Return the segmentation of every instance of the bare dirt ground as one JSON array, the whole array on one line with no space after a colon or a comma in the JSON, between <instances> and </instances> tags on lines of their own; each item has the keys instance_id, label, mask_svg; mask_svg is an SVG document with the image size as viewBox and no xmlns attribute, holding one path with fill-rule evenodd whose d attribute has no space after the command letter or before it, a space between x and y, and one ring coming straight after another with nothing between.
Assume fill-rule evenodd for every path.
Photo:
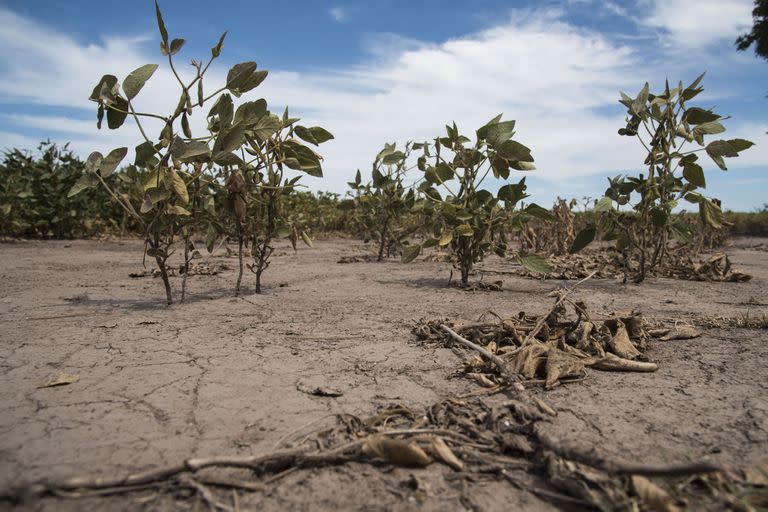
<instances>
[{"instance_id":1,"label":"bare dirt ground","mask_svg":"<svg viewBox=\"0 0 768 512\"><path fill-rule=\"evenodd\" d=\"M113 475L178 462L193 456L259 453L333 423L335 413L369 416L385 405L398 404L417 410L447 397L478 390L478 385L455 375L461 363L452 350L419 345L411 333L414 320L424 317L472 321L490 310L508 316L519 312L546 313L552 301L544 295L564 283L504 276L503 292L468 292L446 287L449 264L434 262L337 264L338 257L366 252L361 243L345 240L317 241L314 248L294 252L281 244L265 277L265 294L232 297L237 259L216 257L232 268L216 276L193 276L188 280L188 302L165 307L159 278L131 278L127 274L141 270L141 242L131 241L14 242L0 246L0 491L34 480L81 475ZM756 463L768 456L768 329L704 328L702 337L686 341L652 342L648 356L661 367L655 374L591 372L585 381L536 392L561 412L546 428L554 435L597 447L602 453L648 462L668 463L706 458L734 467ZM240 495L241 510L557 510L560 505L493 479L460 485L446 477L452 470L440 464L414 470L357 464L295 472L269 485L267 491ZM596 312L635 309L655 318L700 320L706 316L753 317L768 313L768 252L753 249L754 239L728 248L735 266L755 276L748 283L706 283L653 279L638 287L609 280L587 280L574 295ZM22 510L185 510L203 505L182 494L145 492L85 499L43 498L14 503L0 501L0 508ZM38 385L60 372L80 375L78 383L39 389ZM319 397L306 391L318 386L338 389L342 397ZM416 499L411 474L417 478L427 499Z\"/></svg>"}]
</instances>

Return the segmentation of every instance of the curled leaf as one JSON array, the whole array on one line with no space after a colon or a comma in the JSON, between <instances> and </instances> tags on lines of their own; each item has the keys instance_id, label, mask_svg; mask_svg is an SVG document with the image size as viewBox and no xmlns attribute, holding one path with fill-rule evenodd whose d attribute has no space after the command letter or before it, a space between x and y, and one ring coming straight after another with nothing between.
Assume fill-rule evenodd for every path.
<instances>
[{"instance_id":1,"label":"curled leaf","mask_svg":"<svg viewBox=\"0 0 768 512\"><path fill-rule=\"evenodd\" d=\"M432 463L432 459L414 442L408 442L401 440L378 435L373 435L368 438L363 446L363 452L369 455L379 457L388 461L398 466L407 467L425 467Z\"/></svg>"}]
</instances>

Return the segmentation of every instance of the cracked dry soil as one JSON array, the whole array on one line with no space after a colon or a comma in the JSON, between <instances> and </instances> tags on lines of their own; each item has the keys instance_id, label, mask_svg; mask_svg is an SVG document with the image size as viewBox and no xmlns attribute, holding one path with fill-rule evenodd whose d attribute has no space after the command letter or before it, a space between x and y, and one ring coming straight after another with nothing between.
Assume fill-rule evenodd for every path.
<instances>
[{"instance_id":1,"label":"cracked dry soil","mask_svg":"<svg viewBox=\"0 0 768 512\"><path fill-rule=\"evenodd\" d=\"M474 383L456 376L460 361L450 349L418 346L410 332L414 320L423 317L471 321L490 310L507 317L521 311L541 315L552 304L545 294L564 283L504 276L503 292L468 292L446 287L449 265L437 262L336 264L339 257L367 252L363 245L349 240L318 240L313 248L294 252L281 243L265 276L265 294L233 298L236 258L213 257L231 268L215 276L190 276L187 303L165 307L159 278L130 278L127 274L141 270L141 242L129 241L18 242L0 244L0 490L35 480L82 475L115 475L177 462L193 456L248 454L270 451L283 440L331 424L337 412L369 416L380 407L398 404L417 410L442 399L479 389ZM648 356L661 367L655 374L590 373L586 381L537 392L561 412L547 427L553 435L599 447L604 453L647 462L679 462L707 457L731 466L757 463L768 454L768 334L765 329L704 328L700 339L652 343ZM296 472L270 485L268 491L240 495L241 510L461 510L467 507L483 510L556 510L558 506L495 479L460 485L446 477L452 470L437 464L423 470L391 469L356 464ZM748 283L705 283L652 279L640 286L591 279L574 292L594 311L639 310L647 316L673 320L765 314L768 301L768 253L740 245L728 249L734 264L755 277ZM20 510L187 510L192 502L181 495L143 493L83 499L46 498L0 506ZM80 375L80 380L70 385L38 389L38 385L60 372ZM340 390L342 397L318 397L305 392L318 386ZM416 475L427 500L416 500L411 475Z\"/></svg>"}]
</instances>

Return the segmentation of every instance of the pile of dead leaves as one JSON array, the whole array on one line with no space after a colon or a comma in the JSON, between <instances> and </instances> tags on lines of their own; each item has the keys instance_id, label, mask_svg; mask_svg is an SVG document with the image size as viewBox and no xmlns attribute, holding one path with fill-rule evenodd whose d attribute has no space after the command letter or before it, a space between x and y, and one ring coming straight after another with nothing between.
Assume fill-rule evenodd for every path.
<instances>
[{"instance_id":1,"label":"pile of dead leaves","mask_svg":"<svg viewBox=\"0 0 768 512\"><path fill-rule=\"evenodd\" d=\"M514 265L501 268L488 267L477 269L482 272L512 274L524 277L570 280L582 279L590 274L599 279L624 278L625 270L622 254L613 249L598 251L587 251L580 253L551 256L546 260L552 269L545 274L534 273L522 266ZM726 253L718 253L701 260L685 247L670 251L662 266L654 269L652 275L683 280L719 282L743 282L751 279L751 275L733 268ZM637 262L630 261L630 274L638 267Z\"/></svg>"},{"instance_id":2,"label":"pile of dead leaves","mask_svg":"<svg viewBox=\"0 0 768 512\"><path fill-rule=\"evenodd\" d=\"M661 268L657 273L662 276L675 278L684 280L701 281L732 282L745 282L751 279L752 275L733 269L729 257L724 253L717 253L704 260L694 261L692 257L683 251L671 254L671 261Z\"/></svg>"},{"instance_id":3,"label":"pile of dead leaves","mask_svg":"<svg viewBox=\"0 0 768 512\"><path fill-rule=\"evenodd\" d=\"M584 302L569 300L561 290L550 294L557 298L556 305L546 315L536 316L521 312L514 316L493 321L455 325L449 321L422 320L413 328L417 338L452 346L460 338L468 342L467 346L474 345L476 353L464 360L464 374L488 388L500 386L510 376L551 389L562 383L582 380L586 375L587 368L609 371L655 372L658 367L645 356L649 338L655 336L665 340L695 337L698 333L683 325L670 329L652 329L639 312L628 312L597 316L589 313ZM496 363L482 351L496 358Z\"/></svg>"}]
</instances>

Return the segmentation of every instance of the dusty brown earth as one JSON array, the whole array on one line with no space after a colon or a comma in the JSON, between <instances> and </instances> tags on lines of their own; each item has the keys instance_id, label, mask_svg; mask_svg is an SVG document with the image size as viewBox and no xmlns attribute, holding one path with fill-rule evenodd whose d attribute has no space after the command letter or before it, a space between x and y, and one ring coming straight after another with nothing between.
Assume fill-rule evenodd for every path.
<instances>
[{"instance_id":1,"label":"dusty brown earth","mask_svg":"<svg viewBox=\"0 0 768 512\"><path fill-rule=\"evenodd\" d=\"M471 321L490 310L505 315L546 312L552 301L544 295L564 283L504 276L503 292L468 292L446 287L448 264L435 262L337 264L340 256L365 253L362 244L346 240L318 241L312 250L280 246L265 276L266 293L233 298L234 269L214 276L190 276L187 303L165 307L161 283L156 277L130 278L129 273L141 270L141 243L134 241L13 242L0 245L0 492L34 480L83 475L114 475L181 461L192 456L262 453L334 422L335 413L369 416L385 405L400 404L416 410L448 397L478 389L477 385L456 375L461 362L450 349L419 345L410 332L414 320L424 317ZM703 337L686 341L652 342L648 355L661 369L651 374L591 372L585 381L536 392L560 410L559 416L545 427L554 435L636 461L665 463L708 458L732 467L753 464L768 456L768 330L723 327L705 328ZM560 505L493 479L461 485L447 478L450 468L435 464L422 471L356 464L295 472L269 485L267 491L240 495L241 510L556 510ZM587 280L576 294L596 312L635 309L650 317L699 320L705 316L758 317L768 311L768 253L748 241L728 250L735 265L755 276L748 283L698 283L655 278L638 287L609 280ZM178 492L141 492L122 496L79 499L45 498L14 503L0 501L0 508L22 510L185 510L203 505ZM65 386L37 388L59 372L79 375L79 381ZM342 391L339 397L317 397L306 392L319 385ZM417 477L427 500L416 499L410 475ZM218 257L212 260L236 267L236 258ZM178 292L180 277L172 282Z\"/></svg>"}]
</instances>

